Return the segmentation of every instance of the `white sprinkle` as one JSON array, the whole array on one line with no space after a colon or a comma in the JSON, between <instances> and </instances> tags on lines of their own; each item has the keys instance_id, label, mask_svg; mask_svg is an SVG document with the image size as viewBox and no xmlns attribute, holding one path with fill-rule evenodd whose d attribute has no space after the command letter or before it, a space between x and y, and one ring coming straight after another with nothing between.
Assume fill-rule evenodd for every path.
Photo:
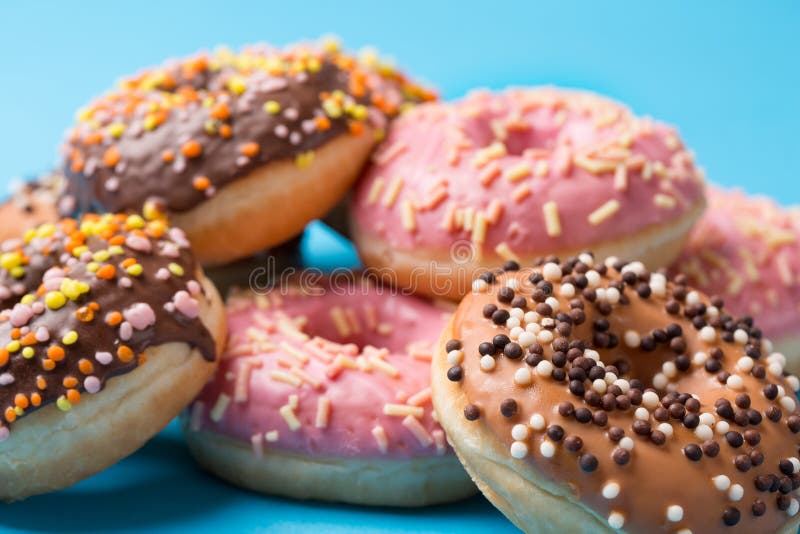
<instances>
[{"instance_id":1,"label":"white sprinkle","mask_svg":"<svg viewBox=\"0 0 800 534\"><path fill-rule=\"evenodd\" d=\"M783 372L783 366L779 361L774 361L768 365L767 370L771 375L776 376L781 376Z\"/></svg>"},{"instance_id":2,"label":"white sprinkle","mask_svg":"<svg viewBox=\"0 0 800 534\"><path fill-rule=\"evenodd\" d=\"M732 389L736 390L740 390L744 388L744 383L742 377L738 375L732 375L727 378L726 382L726 386Z\"/></svg>"},{"instance_id":3,"label":"white sprinkle","mask_svg":"<svg viewBox=\"0 0 800 534\"><path fill-rule=\"evenodd\" d=\"M476 293L483 293L487 291L489 286L483 279L477 278L479 279L474 280L472 284L472 291Z\"/></svg>"},{"instance_id":4,"label":"white sprinkle","mask_svg":"<svg viewBox=\"0 0 800 534\"><path fill-rule=\"evenodd\" d=\"M621 529L624 525L625 518L620 512L614 511L609 515L608 519L608 523L611 528L617 530Z\"/></svg>"},{"instance_id":5,"label":"white sprinkle","mask_svg":"<svg viewBox=\"0 0 800 534\"><path fill-rule=\"evenodd\" d=\"M480 361L480 366L483 371L486 372L492 371L496 367L496 362L493 357L488 355L483 355Z\"/></svg>"},{"instance_id":6,"label":"white sprinkle","mask_svg":"<svg viewBox=\"0 0 800 534\"><path fill-rule=\"evenodd\" d=\"M554 367L552 363L548 360L543 360L538 363L536 367L536 371L539 376L548 377L550 376L552 372Z\"/></svg>"},{"instance_id":7,"label":"white sprinkle","mask_svg":"<svg viewBox=\"0 0 800 534\"><path fill-rule=\"evenodd\" d=\"M633 330L629 330L624 333L623 339L626 346L632 348L638 348L641 343L641 337L638 332Z\"/></svg>"},{"instance_id":8,"label":"white sprinkle","mask_svg":"<svg viewBox=\"0 0 800 534\"><path fill-rule=\"evenodd\" d=\"M600 360L600 356L599 353L595 350L592 349L588 349L584 351L584 357L589 358L595 361L596 362Z\"/></svg>"},{"instance_id":9,"label":"white sprinkle","mask_svg":"<svg viewBox=\"0 0 800 534\"><path fill-rule=\"evenodd\" d=\"M748 335L746 331L742 329L737 329L734 333L734 340L735 342L743 345L747 343L748 339Z\"/></svg>"},{"instance_id":10,"label":"white sprinkle","mask_svg":"<svg viewBox=\"0 0 800 534\"><path fill-rule=\"evenodd\" d=\"M716 339L716 330L711 326L705 326L700 329L699 334L701 340L706 343L713 343Z\"/></svg>"},{"instance_id":11,"label":"white sprinkle","mask_svg":"<svg viewBox=\"0 0 800 534\"><path fill-rule=\"evenodd\" d=\"M464 357L463 351L459 349L451 350L447 355L447 360L450 365L455 365L460 364L463 359L463 355Z\"/></svg>"},{"instance_id":12,"label":"white sprinkle","mask_svg":"<svg viewBox=\"0 0 800 534\"><path fill-rule=\"evenodd\" d=\"M734 484L730 489L728 493L728 498L732 501L736 502L741 500L744 494L744 488L738 484Z\"/></svg>"},{"instance_id":13,"label":"white sprinkle","mask_svg":"<svg viewBox=\"0 0 800 534\"><path fill-rule=\"evenodd\" d=\"M517 459L525 458L528 454L528 446L524 442L520 441L514 441L511 446L510 449L511 456Z\"/></svg>"},{"instance_id":14,"label":"white sprinkle","mask_svg":"<svg viewBox=\"0 0 800 534\"><path fill-rule=\"evenodd\" d=\"M724 475L719 475L712 478L712 482L713 482L717 490L721 491L725 491L729 489L731 485L731 482L728 476Z\"/></svg>"},{"instance_id":15,"label":"white sprinkle","mask_svg":"<svg viewBox=\"0 0 800 534\"><path fill-rule=\"evenodd\" d=\"M700 424L703 424L709 426L713 426L716 421L715 417L712 413L704 412L699 415L699 420Z\"/></svg>"},{"instance_id":16,"label":"white sprinkle","mask_svg":"<svg viewBox=\"0 0 800 534\"><path fill-rule=\"evenodd\" d=\"M524 316L525 313L523 309L517 307L510 309L510 316L516 318L520 320L523 320Z\"/></svg>"},{"instance_id":17,"label":"white sprinkle","mask_svg":"<svg viewBox=\"0 0 800 534\"><path fill-rule=\"evenodd\" d=\"M549 330L541 330L537 335L537 339L540 344L545 345L550 344L553 340L553 333Z\"/></svg>"},{"instance_id":18,"label":"white sprinkle","mask_svg":"<svg viewBox=\"0 0 800 534\"><path fill-rule=\"evenodd\" d=\"M789 516L793 516L797 514L797 513L800 509L800 504L797 499L792 498L794 499L791 499L790 504L786 511L786 512Z\"/></svg>"},{"instance_id":19,"label":"white sprinkle","mask_svg":"<svg viewBox=\"0 0 800 534\"><path fill-rule=\"evenodd\" d=\"M634 416L637 420L641 420L645 421L649 420L650 416L650 412L645 408L640 406L641 407L636 408L635 413L634 411Z\"/></svg>"},{"instance_id":20,"label":"white sprinkle","mask_svg":"<svg viewBox=\"0 0 800 534\"><path fill-rule=\"evenodd\" d=\"M718 435L723 435L727 433L730 429L730 424L726 421L718 421L715 425L714 427L715 431Z\"/></svg>"},{"instance_id":21,"label":"white sprinkle","mask_svg":"<svg viewBox=\"0 0 800 534\"><path fill-rule=\"evenodd\" d=\"M697 438L703 441L709 440L713 438L713 431L711 427L704 424L699 424L695 429L695 434Z\"/></svg>"},{"instance_id":22,"label":"white sprinkle","mask_svg":"<svg viewBox=\"0 0 800 534\"><path fill-rule=\"evenodd\" d=\"M592 388L598 393L602 395L603 394L607 391L607 384L605 380L601 379L597 379L592 382Z\"/></svg>"},{"instance_id":23,"label":"white sprinkle","mask_svg":"<svg viewBox=\"0 0 800 534\"><path fill-rule=\"evenodd\" d=\"M519 318L513 317L509 317L506 322L505 326L510 330L521 326L521 322Z\"/></svg>"},{"instance_id":24,"label":"white sprinkle","mask_svg":"<svg viewBox=\"0 0 800 534\"><path fill-rule=\"evenodd\" d=\"M546 304L550 306L554 314L558 311L560 306L559 303L558 299L557 299L553 297L548 297L545 301Z\"/></svg>"},{"instance_id":25,"label":"white sprinkle","mask_svg":"<svg viewBox=\"0 0 800 534\"><path fill-rule=\"evenodd\" d=\"M518 291L520 288L520 283L518 279L516 278L510 278L506 280L506 287L507 287L514 290L514 291Z\"/></svg>"},{"instance_id":26,"label":"white sprinkle","mask_svg":"<svg viewBox=\"0 0 800 534\"><path fill-rule=\"evenodd\" d=\"M629 451L633 450L635 444L632 438L626 436L622 438L619 442L620 447Z\"/></svg>"},{"instance_id":27,"label":"white sprinkle","mask_svg":"<svg viewBox=\"0 0 800 534\"><path fill-rule=\"evenodd\" d=\"M593 270L590 270L585 273L588 281L588 286L592 288L596 288L600 283L601 277L597 271Z\"/></svg>"},{"instance_id":28,"label":"white sprinkle","mask_svg":"<svg viewBox=\"0 0 800 534\"><path fill-rule=\"evenodd\" d=\"M540 446L540 451L542 455L546 458L550 458L554 456L555 452L555 447L552 442L548 440L544 440Z\"/></svg>"},{"instance_id":29,"label":"white sprinkle","mask_svg":"<svg viewBox=\"0 0 800 534\"><path fill-rule=\"evenodd\" d=\"M527 311L524 316L524 323L532 323L527 325L528 327L535 326L540 326L537 323L540 318L539 314L534 311Z\"/></svg>"},{"instance_id":30,"label":"white sprinkle","mask_svg":"<svg viewBox=\"0 0 800 534\"><path fill-rule=\"evenodd\" d=\"M543 430L546 426L546 420L540 413L536 413L531 416L529 421L531 428L538 431Z\"/></svg>"},{"instance_id":31,"label":"white sprinkle","mask_svg":"<svg viewBox=\"0 0 800 534\"><path fill-rule=\"evenodd\" d=\"M518 369L515 373L514 377L514 381L517 385L524 386L529 386L532 382L532 374L530 369L526 366ZM545 362L543 360L540 364ZM537 370L538 372L538 365Z\"/></svg>"},{"instance_id":32,"label":"white sprinkle","mask_svg":"<svg viewBox=\"0 0 800 534\"><path fill-rule=\"evenodd\" d=\"M800 390L800 379L794 375L790 375L785 377L786 382L788 383L792 390L796 392Z\"/></svg>"},{"instance_id":33,"label":"white sprinkle","mask_svg":"<svg viewBox=\"0 0 800 534\"><path fill-rule=\"evenodd\" d=\"M534 344L537 338L535 334L526 331L521 333L520 333L517 340L522 348L526 348Z\"/></svg>"},{"instance_id":34,"label":"white sprinkle","mask_svg":"<svg viewBox=\"0 0 800 534\"><path fill-rule=\"evenodd\" d=\"M613 381L614 386L615 385L621 389L623 394L627 394L630 389L630 383L628 380L624 379L617 379ZM607 374L611 374L613 373L609 373Z\"/></svg>"},{"instance_id":35,"label":"white sprinkle","mask_svg":"<svg viewBox=\"0 0 800 534\"><path fill-rule=\"evenodd\" d=\"M527 425L523 424L516 424L512 429L511 434L513 439L519 441L527 439L529 436L529 429Z\"/></svg>"},{"instance_id":36,"label":"white sprinkle","mask_svg":"<svg viewBox=\"0 0 800 534\"><path fill-rule=\"evenodd\" d=\"M657 426L657 430L661 431L664 435L668 438L672 437L674 433L674 429L672 425L666 422L662 422Z\"/></svg>"},{"instance_id":37,"label":"white sprinkle","mask_svg":"<svg viewBox=\"0 0 800 534\"><path fill-rule=\"evenodd\" d=\"M784 411L789 412L794 412L796 404L794 400L789 396L785 396L780 399L779 403Z\"/></svg>"},{"instance_id":38,"label":"white sprinkle","mask_svg":"<svg viewBox=\"0 0 800 534\"><path fill-rule=\"evenodd\" d=\"M513 340L517 340L521 334L525 332L524 328L521 328L519 320L515 318L510 318L507 322L507 326L510 330L509 333L509 337ZM516 326L512 326L508 325L508 322L511 322L513 320Z\"/></svg>"},{"instance_id":39,"label":"white sprinkle","mask_svg":"<svg viewBox=\"0 0 800 534\"><path fill-rule=\"evenodd\" d=\"M606 290L605 299L608 303L613 305L618 303L621 295L618 289L614 287L611 287Z\"/></svg>"},{"instance_id":40,"label":"white sprinkle","mask_svg":"<svg viewBox=\"0 0 800 534\"><path fill-rule=\"evenodd\" d=\"M790 461L793 467L793 474L798 472L799 470L800 472L800 460L797 459L799 458L794 457L790 457L788 460Z\"/></svg>"},{"instance_id":41,"label":"white sprinkle","mask_svg":"<svg viewBox=\"0 0 800 534\"><path fill-rule=\"evenodd\" d=\"M671 505L667 507L666 516L668 521L673 522L677 522L682 520L684 512L682 507L678 505Z\"/></svg>"},{"instance_id":42,"label":"white sprinkle","mask_svg":"<svg viewBox=\"0 0 800 534\"><path fill-rule=\"evenodd\" d=\"M603 486L602 491L602 496L606 499L610 500L615 498L619 495L620 491L620 485L616 482L609 482Z\"/></svg>"},{"instance_id":43,"label":"white sprinkle","mask_svg":"<svg viewBox=\"0 0 800 534\"><path fill-rule=\"evenodd\" d=\"M652 410L656 408L659 402L659 397L655 392L651 391L645 391L642 395L642 405L646 408Z\"/></svg>"},{"instance_id":44,"label":"white sprinkle","mask_svg":"<svg viewBox=\"0 0 800 534\"><path fill-rule=\"evenodd\" d=\"M566 298L573 298L576 293L575 286L569 283L564 283L566 284L561 285L559 293L562 296Z\"/></svg>"},{"instance_id":45,"label":"white sprinkle","mask_svg":"<svg viewBox=\"0 0 800 534\"><path fill-rule=\"evenodd\" d=\"M737 365L738 369L745 373L749 373L753 369L754 365L754 360L748 356L743 356L737 361Z\"/></svg>"},{"instance_id":46,"label":"white sprinkle","mask_svg":"<svg viewBox=\"0 0 800 534\"><path fill-rule=\"evenodd\" d=\"M579 254L578 258L580 262L581 262L590 267L592 267L595 263L593 255L589 253L584 252L584 253Z\"/></svg>"},{"instance_id":47,"label":"white sprinkle","mask_svg":"<svg viewBox=\"0 0 800 534\"><path fill-rule=\"evenodd\" d=\"M687 305L691 305L700 304L700 296L698 292L696 291L689 291L686 296L685 301Z\"/></svg>"},{"instance_id":48,"label":"white sprinkle","mask_svg":"<svg viewBox=\"0 0 800 534\"><path fill-rule=\"evenodd\" d=\"M662 373L668 378L674 378L677 374L677 368L674 362L668 361L663 363L662 368Z\"/></svg>"},{"instance_id":49,"label":"white sprinkle","mask_svg":"<svg viewBox=\"0 0 800 534\"><path fill-rule=\"evenodd\" d=\"M662 373L657 373L653 378L652 382L654 387L658 389L664 389L667 385L669 381L667 377Z\"/></svg>"},{"instance_id":50,"label":"white sprinkle","mask_svg":"<svg viewBox=\"0 0 800 534\"><path fill-rule=\"evenodd\" d=\"M696 352L694 355L692 360L694 365L701 366L703 366L707 360L708 356L705 352Z\"/></svg>"},{"instance_id":51,"label":"white sprinkle","mask_svg":"<svg viewBox=\"0 0 800 534\"><path fill-rule=\"evenodd\" d=\"M551 282L560 281L563 275L561 268L555 263L550 262L545 264L542 268L542 275L546 281L547 280Z\"/></svg>"}]
</instances>

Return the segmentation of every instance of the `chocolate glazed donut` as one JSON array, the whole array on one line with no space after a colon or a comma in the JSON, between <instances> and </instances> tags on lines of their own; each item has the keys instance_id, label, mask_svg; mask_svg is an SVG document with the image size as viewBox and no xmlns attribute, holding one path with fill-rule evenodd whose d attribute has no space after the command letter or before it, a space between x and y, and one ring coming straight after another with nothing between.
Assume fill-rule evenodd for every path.
<instances>
[{"instance_id":1,"label":"chocolate glazed donut","mask_svg":"<svg viewBox=\"0 0 800 534\"><path fill-rule=\"evenodd\" d=\"M748 319L738 320L727 313L720 298L709 298L686 285L686 277L649 273L639 261L627 264L612 258L599 265L589 253L561 262L552 257L532 269L518 270L518 265L507 265L505 271L484 272L473 292L463 300L443 336L433 363L433 400L439 419L455 449L487 497L522 530L540 532L795 532L800 508L795 492L800 486L798 450L800 422L795 395L799 379L784 372L785 357L765 352L760 330Z\"/></svg>"},{"instance_id":2,"label":"chocolate glazed donut","mask_svg":"<svg viewBox=\"0 0 800 534\"><path fill-rule=\"evenodd\" d=\"M158 210L174 214L174 222L185 229L203 263L222 263L277 244L300 232L307 221L325 214L347 190L388 120L408 103L430 99L433 95L405 80L401 74L382 65L360 62L335 48L299 45L282 50L266 47L248 49L237 55L227 52L198 56L125 79L117 90L94 101L79 114L79 123L69 134L65 149L65 171L69 181L67 193L78 211L101 210L121 211Z\"/></svg>"}]
</instances>

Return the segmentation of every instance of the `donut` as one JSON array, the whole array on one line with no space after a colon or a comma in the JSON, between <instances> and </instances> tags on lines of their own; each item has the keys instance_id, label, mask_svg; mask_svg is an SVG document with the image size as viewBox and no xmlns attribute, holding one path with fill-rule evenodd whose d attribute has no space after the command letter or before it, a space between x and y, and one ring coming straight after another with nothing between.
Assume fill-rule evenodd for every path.
<instances>
[{"instance_id":1,"label":"donut","mask_svg":"<svg viewBox=\"0 0 800 534\"><path fill-rule=\"evenodd\" d=\"M0 245L0 494L0 500L15 500L66 487L107 467L135 451L162 428L188 404L215 371L217 351L225 336L224 308L212 284L205 279L192 254L184 232L159 220L148 221L138 215L88 214L80 218L44 224Z\"/></svg>"},{"instance_id":2,"label":"donut","mask_svg":"<svg viewBox=\"0 0 800 534\"><path fill-rule=\"evenodd\" d=\"M735 315L756 317L765 337L772 342L775 351L783 353L787 359L787 368L794 374L800 372L800 281L798 277L800 272L800 216L798 212L782 208L766 197L750 197L740 191L712 187L708 189L709 208L693 229L682 253L672 269L683 271L689 278L690 284L709 294L723 296L729 310Z\"/></svg>"},{"instance_id":3,"label":"donut","mask_svg":"<svg viewBox=\"0 0 800 534\"><path fill-rule=\"evenodd\" d=\"M371 285L362 286L339 277L317 280L301 275L300 279L265 293L237 291L228 298L229 341L218 372L182 417L188 447L200 465L221 478L251 490L296 498L403 507L427 505L455 500L474 494L476 489L448 445L443 431L433 418L430 400L430 358L437 338L445 324L447 312L423 300L407 295L388 295Z\"/></svg>"},{"instance_id":4,"label":"donut","mask_svg":"<svg viewBox=\"0 0 800 534\"><path fill-rule=\"evenodd\" d=\"M436 413L454 449L485 495L519 528L528 532L797 532L800 461L798 454L800 421L795 394L800 382L784 370L785 357L768 353L752 320L732 321L721 298L710 298L686 284L686 277L648 271L641 262L626 263L613 258L597 263L589 253L561 262L553 257L536 262L532 269L494 271L492 279L464 298L443 333L432 363L432 394Z\"/></svg>"},{"instance_id":5,"label":"donut","mask_svg":"<svg viewBox=\"0 0 800 534\"><path fill-rule=\"evenodd\" d=\"M14 184L12 188L11 197L4 202L0 203L0 241L20 236L28 229L44 223L53 223L59 219L59 210L57 206L59 195L63 187L63 174L57 171L44 174L32 180Z\"/></svg>"},{"instance_id":6,"label":"donut","mask_svg":"<svg viewBox=\"0 0 800 534\"><path fill-rule=\"evenodd\" d=\"M99 98L78 113L78 123L68 134L63 153L68 186L66 193L78 211L167 212L175 225L185 230L202 264L222 264L276 245L301 232L306 223L327 213L351 186L377 140L383 135L387 120L414 102L433 98L433 94L409 81L399 72L370 56L358 60L331 43L323 45L303 44L280 49L264 46L248 48L237 54L225 50L212 54L203 53L125 78L116 90Z\"/></svg>"},{"instance_id":7,"label":"donut","mask_svg":"<svg viewBox=\"0 0 800 534\"><path fill-rule=\"evenodd\" d=\"M694 166L693 157L672 127L634 116L623 105L589 93L551 88L505 90L498 93L476 92L455 103L429 103L417 107L395 121L356 187L352 209L354 241L367 267L392 271L388 280L427 295L448 296L456 300L470 291L469 282L476 269L492 267L507 261L526 264L541 256L552 254L568 257L590 248L600 256L636 257L656 266L667 265L676 258L687 232L704 208L702 172Z\"/></svg>"}]
</instances>

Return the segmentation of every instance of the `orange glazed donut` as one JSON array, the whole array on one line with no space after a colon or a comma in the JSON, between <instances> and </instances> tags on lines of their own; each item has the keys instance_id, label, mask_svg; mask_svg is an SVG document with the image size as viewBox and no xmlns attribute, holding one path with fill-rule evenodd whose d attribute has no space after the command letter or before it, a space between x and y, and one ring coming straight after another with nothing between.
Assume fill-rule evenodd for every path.
<instances>
[{"instance_id":1,"label":"orange glazed donut","mask_svg":"<svg viewBox=\"0 0 800 534\"><path fill-rule=\"evenodd\" d=\"M383 294L381 289L337 279L310 284L300 282L262 295L239 291L228 299L229 342L218 372L189 409L183 425L191 452L203 467L231 482L257 491L295 497L373 505L418 506L457 500L477 491L445 440L445 434L433 418L430 397L430 356L448 315L443 310L415 297Z\"/></svg>"},{"instance_id":2,"label":"orange glazed donut","mask_svg":"<svg viewBox=\"0 0 800 534\"><path fill-rule=\"evenodd\" d=\"M691 232L688 242L674 268L684 272L692 285L710 294L721 295L731 313L757 317L759 327L773 345L773 350L783 353L787 359L787 368L793 373L800 373L800 280L797 274L800 270L800 216L798 212L782 208L766 197L750 197L739 191L728 191L715 187L708 190L709 208Z\"/></svg>"},{"instance_id":3,"label":"orange glazed donut","mask_svg":"<svg viewBox=\"0 0 800 534\"><path fill-rule=\"evenodd\" d=\"M499 272L462 301L442 337L432 365L432 391L435 410L455 450L485 495L518 527L529 532L678 532L682 533L767 532L795 533L798 526L800 463L798 456L800 421L795 394L800 382L784 371L784 356L767 353L753 321L729 322L721 300L710 298L686 285L686 277L649 273L641 262L624 263L612 258L598 264L589 253L561 262L551 257L530 269Z\"/></svg>"},{"instance_id":4,"label":"orange glazed donut","mask_svg":"<svg viewBox=\"0 0 800 534\"><path fill-rule=\"evenodd\" d=\"M420 106L396 120L355 191L352 211L354 240L367 267L390 269L389 281L421 293L458 299L467 292L474 270L497 265L504 261L527 262L546 254L572 255L590 247L601 256L637 257L655 266L668 265L676 258L687 232L704 208L702 175L672 127L633 116L625 106L589 93L547 88L474 93L455 103L431 103Z\"/></svg>"},{"instance_id":5,"label":"orange glazed donut","mask_svg":"<svg viewBox=\"0 0 800 534\"><path fill-rule=\"evenodd\" d=\"M195 396L216 369L216 353L225 336L224 309L213 285L206 280L192 255L183 232L160 221L147 221L136 215L86 215L80 220L66 219L29 230L22 238L7 240L0 245L0 487L0 499L11 500L63 488L96 473L135 451L170 421Z\"/></svg>"},{"instance_id":6,"label":"orange glazed donut","mask_svg":"<svg viewBox=\"0 0 800 534\"><path fill-rule=\"evenodd\" d=\"M327 213L348 190L389 120L411 103L432 98L430 93L406 80L403 75L370 57L360 61L331 45L300 44L281 50L266 46L248 48L236 55L226 51L172 62L124 80L116 90L96 100L79 113L77 126L70 132L64 150L69 195L79 211L166 211L187 234L200 261L205 264L218 264L249 255L282 242L299 233L308 222Z\"/></svg>"},{"instance_id":7,"label":"orange glazed donut","mask_svg":"<svg viewBox=\"0 0 800 534\"><path fill-rule=\"evenodd\" d=\"M25 230L43 223L53 223L59 219L58 199L63 187L64 177L60 172L52 172L14 187L11 198L0 204L0 241L21 235Z\"/></svg>"}]
</instances>

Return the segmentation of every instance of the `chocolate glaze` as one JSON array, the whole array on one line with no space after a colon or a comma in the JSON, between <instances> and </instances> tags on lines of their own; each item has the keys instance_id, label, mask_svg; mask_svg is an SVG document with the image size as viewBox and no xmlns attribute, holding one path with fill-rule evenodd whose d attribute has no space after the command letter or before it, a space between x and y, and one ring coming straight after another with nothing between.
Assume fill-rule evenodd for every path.
<instances>
[{"instance_id":1,"label":"chocolate glaze","mask_svg":"<svg viewBox=\"0 0 800 534\"><path fill-rule=\"evenodd\" d=\"M124 217L107 216L87 216L86 221L94 221L95 227L80 233L72 220L61 221L52 233L46 224L25 236L26 240L9 240L2 244L0 276L0 344L9 360L0 369L0 436L7 433L1 423L11 424L18 417L60 399L60 405L71 388L83 394L88 388L96 393L109 378L132 371L144 361L138 357L149 347L171 342L183 342L197 348L206 360L212 361L216 358L214 341L197 314L198 301L204 298L199 283L193 279L198 269L182 231L168 228L159 221L146 223L139 218L126 219L142 229L131 228ZM59 309L47 305L49 293L70 294L69 289L55 281L64 275L75 282L88 284L88 290L73 300L68 297ZM126 243L106 260L93 260L92 254L109 250L109 241L96 233L108 232L104 237L125 236ZM22 277L12 276L13 257L19 252L27 259ZM48 350L52 346L63 348L63 358L56 361L53 369L47 370ZM27 398L28 407L9 420L7 409L16 405L19 393ZM132 257L141 267L141 275L128 274L120 263ZM99 278L97 266L114 265L116 272L112 278ZM84 235L87 251L81 251L78 257L68 251ZM106 322L113 311L123 315L121 324L112 326ZM14 338L34 351L26 356L22 349L12 350ZM78 339L69 345L63 337L74 330ZM130 357L122 357L118 352L123 345L131 350ZM177 309L171 304L180 291L181 304ZM128 340L123 333L129 326L132 331ZM42 399L37 404L32 401L35 393ZM64 383L70 377L76 379L75 384ZM97 355L104 352L111 353L111 358Z\"/></svg>"},{"instance_id":2,"label":"chocolate glaze","mask_svg":"<svg viewBox=\"0 0 800 534\"><path fill-rule=\"evenodd\" d=\"M429 99L432 95L406 81L398 72L364 66L336 50L320 50L303 45L282 51L270 48L247 50L237 57L225 52L209 58L202 55L150 71L124 82L119 90L94 101L67 139L65 173L69 180L66 194L79 212L140 210L151 199L167 210L180 212L192 209L218 189L262 165L303 155L348 132L359 134L366 123L381 131L387 118L396 114L404 103ZM180 147L188 141L200 143L202 155L186 158ZM109 166L103 157L111 146L119 152L119 161ZM212 187L200 190L192 185L195 177L207 177ZM257 143L259 154L247 156L241 150L246 143ZM160 116L160 125L148 130L144 122ZM264 109L267 101L279 104L279 111ZM215 114L215 104L228 106L225 114ZM324 102L339 99L341 110ZM163 160L165 150L175 155L172 161ZM113 127L124 131L114 138Z\"/></svg>"}]
</instances>

